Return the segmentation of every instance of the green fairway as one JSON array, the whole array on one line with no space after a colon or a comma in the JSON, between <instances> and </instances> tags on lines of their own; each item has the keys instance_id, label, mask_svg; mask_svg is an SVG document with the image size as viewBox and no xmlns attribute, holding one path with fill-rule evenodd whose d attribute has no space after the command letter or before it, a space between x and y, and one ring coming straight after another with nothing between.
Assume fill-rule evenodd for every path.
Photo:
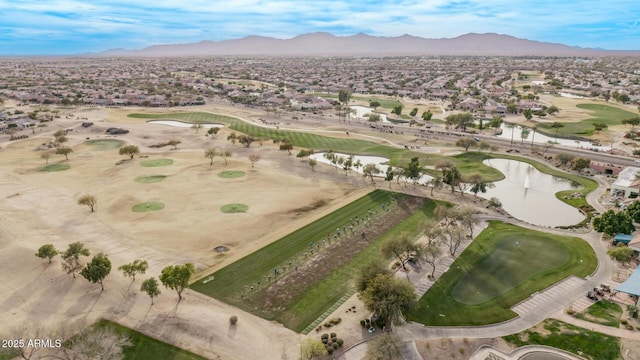
<instances>
[{"instance_id":1,"label":"green fairway","mask_svg":"<svg viewBox=\"0 0 640 360\"><path fill-rule=\"evenodd\" d=\"M112 329L117 333L127 335L133 344L133 346L123 348L124 360L154 360L158 359L177 360L204 360L206 358L145 335L139 332L107 320L100 320L93 326L97 328L107 328Z\"/></svg>"},{"instance_id":2,"label":"green fairway","mask_svg":"<svg viewBox=\"0 0 640 360\"><path fill-rule=\"evenodd\" d=\"M143 202L145 203L140 203L133 206L132 209L133 212L144 212L157 211L161 210L165 207L164 203L160 202Z\"/></svg>"},{"instance_id":3,"label":"green fairway","mask_svg":"<svg viewBox=\"0 0 640 360\"><path fill-rule=\"evenodd\" d=\"M166 158L162 159L144 160L140 162L140 165L144 167L156 167L172 165L174 161L171 159L167 159Z\"/></svg>"},{"instance_id":4,"label":"green fairway","mask_svg":"<svg viewBox=\"0 0 640 360\"><path fill-rule=\"evenodd\" d=\"M503 337L504 340L518 347L535 344L558 348L591 360L616 360L621 359L620 355L620 340L619 338L592 331L557 320L551 319L547 319L534 328L515 334Z\"/></svg>"},{"instance_id":5,"label":"green fairway","mask_svg":"<svg viewBox=\"0 0 640 360\"><path fill-rule=\"evenodd\" d=\"M592 117L578 122L561 122L565 126L558 129L557 133L560 135L585 136L590 136L594 134L594 123L604 123L608 126L621 125L621 120L639 116L637 114L612 106L601 104L577 104L577 108L588 110L592 112ZM551 127L552 123L545 122L539 124L537 127L547 134L553 136L557 131Z\"/></svg>"},{"instance_id":6,"label":"green fairway","mask_svg":"<svg viewBox=\"0 0 640 360\"><path fill-rule=\"evenodd\" d=\"M245 172L241 171L232 170L230 171L223 171L219 173L218 174L219 177L224 178L236 178L245 176Z\"/></svg>"},{"instance_id":7,"label":"green fairway","mask_svg":"<svg viewBox=\"0 0 640 360\"><path fill-rule=\"evenodd\" d=\"M226 204L221 207L221 212L226 213L242 213L246 212L249 208L249 206L244 204Z\"/></svg>"},{"instance_id":8,"label":"green fairway","mask_svg":"<svg viewBox=\"0 0 640 360\"><path fill-rule=\"evenodd\" d=\"M117 149L123 146L125 142L121 140L111 139L96 139L92 140L88 140L84 142L85 144L93 147L94 149L103 151L108 150L112 150Z\"/></svg>"},{"instance_id":9,"label":"green fairway","mask_svg":"<svg viewBox=\"0 0 640 360\"><path fill-rule=\"evenodd\" d=\"M48 164L37 168L36 170L44 172L54 172L68 170L71 166L67 163L59 163L57 164Z\"/></svg>"},{"instance_id":10,"label":"green fairway","mask_svg":"<svg viewBox=\"0 0 640 360\"><path fill-rule=\"evenodd\" d=\"M391 166L402 166L408 164L412 157L417 157L421 159L421 163L433 165L444 159L449 161L461 169L462 175L466 177L478 172L482 177L483 181L488 182L500 180L504 177L500 172L479 162L471 155L455 157L446 157L441 155L431 154L427 155L423 153L377 144L373 142L356 139L342 138L335 138L308 133L275 129L256 126L245 122L239 119L227 116L207 113L170 113L166 114L129 114L128 117L146 119L168 119L193 123L206 123L215 122L227 124L230 129L249 135L272 139L288 139L298 148L313 149L317 152L332 150L343 153L363 155L374 155L389 158Z\"/></svg>"},{"instance_id":11,"label":"green fairway","mask_svg":"<svg viewBox=\"0 0 640 360\"><path fill-rule=\"evenodd\" d=\"M165 175L142 175L144 176L139 176L134 179L136 182L141 183L154 183L163 181L166 177Z\"/></svg>"},{"instance_id":12,"label":"green fairway","mask_svg":"<svg viewBox=\"0 0 640 360\"><path fill-rule=\"evenodd\" d=\"M517 315L509 309L536 291L540 291L572 275L584 277L594 272L597 265L595 254L589 245L579 238L555 235L526 229L513 225L493 221L467 248L419 301L418 310L408 318L414 321L429 325L477 326L496 323L508 320ZM518 240L518 248L514 245Z\"/></svg>"},{"instance_id":13,"label":"green fairway","mask_svg":"<svg viewBox=\"0 0 640 360\"><path fill-rule=\"evenodd\" d=\"M304 283L295 283L289 286L300 287L297 295L277 304L277 310L267 310L261 304L267 297L249 300L241 295L248 287L256 285L256 281L262 280L265 284L267 274L273 274L275 268L292 261L297 264L307 260L301 254L310 248L310 240L317 244L337 228L341 228L348 220L367 213L368 209L380 209L380 204L403 200L406 195L379 190L375 191L305 226L269 245L213 273L215 280L205 283L203 278L190 285L195 290L219 299L269 320L275 320L294 330L299 332L309 325L353 288L352 283L353 278L360 268L372 260L388 262L380 256L380 243L391 236L397 236L401 231L416 235L419 224L431 216L437 202L427 201L425 206L378 238L370 240L370 244L357 254L350 254L348 262L330 271L324 276L320 276ZM261 293L269 294L267 289L261 289Z\"/></svg>"}]
</instances>

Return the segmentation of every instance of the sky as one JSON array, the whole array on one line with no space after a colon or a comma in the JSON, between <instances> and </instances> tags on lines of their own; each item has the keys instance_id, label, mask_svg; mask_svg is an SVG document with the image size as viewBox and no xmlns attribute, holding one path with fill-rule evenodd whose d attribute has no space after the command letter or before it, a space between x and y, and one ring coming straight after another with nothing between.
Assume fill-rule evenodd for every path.
<instances>
[{"instance_id":1,"label":"sky","mask_svg":"<svg viewBox=\"0 0 640 360\"><path fill-rule=\"evenodd\" d=\"M337 1L323 0L119 0L0 0L0 55L63 55L102 51L115 48L138 49L157 44L191 43L205 40L218 41L256 35L285 39L312 32L328 32L341 37L363 33L375 36L400 36L406 34L427 38L450 38L469 33L499 33L532 40L559 43L574 46L615 50L640 50L640 1L636 0L368 0Z\"/></svg>"}]
</instances>

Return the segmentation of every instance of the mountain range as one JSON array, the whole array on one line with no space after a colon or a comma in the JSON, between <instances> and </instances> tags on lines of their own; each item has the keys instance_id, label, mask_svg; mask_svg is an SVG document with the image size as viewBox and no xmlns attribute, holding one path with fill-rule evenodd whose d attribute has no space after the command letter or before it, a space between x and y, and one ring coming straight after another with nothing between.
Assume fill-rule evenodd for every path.
<instances>
[{"instance_id":1,"label":"mountain range","mask_svg":"<svg viewBox=\"0 0 640 360\"><path fill-rule=\"evenodd\" d=\"M258 36L250 36L238 39L218 41L201 41L196 43L155 45L137 50L114 49L90 55L99 56L128 56L151 57L174 56L214 56L218 55L253 56L421 56L442 56L446 55L459 56L569 56L640 56L640 51L620 51L575 47L562 44L534 41L501 34L489 33L481 34L471 33L452 38L431 39L407 35L395 37L378 37L360 33L352 36L336 36L329 33L317 32L297 36L289 39L281 39Z\"/></svg>"}]
</instances>

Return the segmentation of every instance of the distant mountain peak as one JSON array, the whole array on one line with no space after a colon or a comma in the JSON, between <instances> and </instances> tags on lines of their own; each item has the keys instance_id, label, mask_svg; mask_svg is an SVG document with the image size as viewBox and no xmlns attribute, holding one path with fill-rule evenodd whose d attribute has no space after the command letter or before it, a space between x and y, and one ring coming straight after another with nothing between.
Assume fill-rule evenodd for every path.
<instances>
[{"instance_id":1,"label":"distant mountain peak","mask_svg":"<svg viewBox=\"0 0 640 360\"><path fill-rule=\"evenodd\" d=\"M313 32L286 39L280 39L255 35L242 38L218 41L203 40L196 43L154 45L140 50L113 49L94 55L103 56L213 56L234 55L257 56L261 55L280 56L326 56L330 55L347 56L398 56L413 55L436 56L443 55L464 56L468 55L501 56L607 56L615 55L640 56L640 51L616 51L582 48L560 44L535 41L519 38L509 35L493 33L470 33L451 38L431 39L405 34L394 37L383 37L360 33L349 36L336 36L327 32Z\"/></svg>"}]
</instances>

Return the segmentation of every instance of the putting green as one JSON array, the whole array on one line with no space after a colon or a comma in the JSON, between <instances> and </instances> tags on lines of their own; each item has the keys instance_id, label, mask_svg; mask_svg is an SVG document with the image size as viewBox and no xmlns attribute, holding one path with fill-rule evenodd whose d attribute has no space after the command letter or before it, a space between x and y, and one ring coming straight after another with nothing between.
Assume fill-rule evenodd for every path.
<instances>
[{"instance_id":1,"label":"putting green","mask_svg":"<svg viewBox=\"0 0 640 360\"><path fill-rule=\"evenodd\" d=\"M518 235L514 234L502 237L497 241L496 246L490 256L475 264L474 270L465 274L459 282L454 285L451 294L454 299L461 303L469 305L479 304L498 296L526 281L534 275L552 270L566 263L570 257L567 248L556 242L550 241L545 235L529 234Z\"/></svg>"},{"instance_id":2,"label":"putting green","mask_svg":"<svg viewBox=\"0 0 640 360\"><path fill-rule=\"evenodd\" d=\"M95 139L91 140L85 141L85 144L93 147L97 150L112 150L117 149L123 146L125 142L121 140L111 139Z\"/></svg>"},{"instance_id":3,"label":"putting green","mask_svg":"<svg viewBox=\"0 0 640 360\"><path fill-rule=\"evenodd\" d=\"M475 239L426 293L419 299L416 311L409 315L409 320L433 326L475 326L499 323L513 318L518 315L511 308L534 293L542 290L572 275L583 278L595 271L597 264L595 253L586 241L576 237L562 236L528 229L492 220L489 226Z\"/></svg>"},{"instance_id":4,"label":"putting green","mask_svg":"<svg viewBox=\"0 0 640 360\"><path fill-rule=\"evenodd\" d=\"M61 163L59 164L50 164L42 166L37 168L38 171L48 172L52 172L68 170L70 167L70 165L66 163Z\"/></svg>"},{"instance_id":5,"label":"putting green","mask_svg":"<svg viewBox=\"0 0 640 360\"><path fill-rule=\"evenodd\" d=\"M225 171L218 173L218 176L222 178L236 178L240 177L245 176L245 172L241 171L238 171L232 170L230 171Z\"/></svg>"},{"instance_id":6,"label":"putting green","mask_svg":"<svg viewBox=\"0 0 640 360\"><path fill-rule=\"evenodd\" d=\"M140 203L133 206L132 209L133 212L142 212L157 211L161 210L165 207L164 203L160 202L143 202L145 203Z\"/></svg>"},{"instance_id":7,"label":"putting green","mask_svg":"<svg viewBox=\"0 0 640 360\"><path fill-rule=\"evenodd\" d=\"M159 182L163 181L166 177L165 175L142 175L144 176L139 176L135 178L135 181L139 183L152 183Z\"/></svg>"},{"instance_id":8,"label":"putting green","mask_svg":"<svg viewBox=\"0 0 640 360\"><path fill-rule=\"evenodd\" d=\"M229 204L222 206L220 210L224 213L242 213L246 212L249 208L249 206L242 204L237 203L235 204Z\"/></svg>"},{"instance_id":9,"label":"putting green","mask_svg":"<svg viewBox=\"0 0 640 360\"><path fill-rule=\"evenodd\" d=\"M173 160L164 158L164 159L144 160L140 162L140 165L144 167L156 167L172 165L173 164Z\"/></svg>"}]
</instances>

